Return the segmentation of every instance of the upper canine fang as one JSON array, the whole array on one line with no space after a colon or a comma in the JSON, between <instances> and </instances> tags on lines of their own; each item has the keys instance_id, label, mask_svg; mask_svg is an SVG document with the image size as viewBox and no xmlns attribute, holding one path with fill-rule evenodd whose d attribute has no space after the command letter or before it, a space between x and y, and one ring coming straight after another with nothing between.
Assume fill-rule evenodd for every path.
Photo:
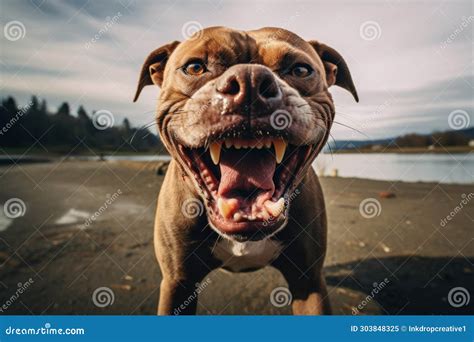
<instances>
[{"instance_id":1,"label":"upper canine fang","mask_svg":"<svg viewBox=\"0 0 474 342\"><path fill-rule=\"evenodd\" d=\"M286 150L287 144L283 139L279 138L273 140L273 143L275 151L276 162L278 165L282 161Z\"/></svg>"},{"instance_id":2,"label":"upper canine fang","mask_svg":"<svg viewBox=\"0 0 474 342\"><path fill-rule=\"evenodd\" d=\"M219 164L221 151L222 146L222 142L214 142L210 144L210 155L212 160L215 165L217 165Z\"/></svg>"}]
</instances>

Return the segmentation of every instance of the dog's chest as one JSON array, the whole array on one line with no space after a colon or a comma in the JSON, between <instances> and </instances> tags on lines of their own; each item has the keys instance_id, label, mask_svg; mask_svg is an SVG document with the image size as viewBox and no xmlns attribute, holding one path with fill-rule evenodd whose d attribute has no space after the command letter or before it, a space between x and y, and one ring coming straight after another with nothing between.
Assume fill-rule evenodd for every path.
<instances>
[{"instance_id":1,"label":"dog's chest","mask_svg":"<svg viewBox=\"0 0 474 342\"><path fill-rule=\"evenodd\" d=\"M276 258L277 258L283 248L278 241L267 239L260 241L251 241L241 243L223 239L217 243L213 250L213 255L215 257L223 262L223 268L233 272L240 272L254 270L264 267Z\"/></svg>"}]
</instances>

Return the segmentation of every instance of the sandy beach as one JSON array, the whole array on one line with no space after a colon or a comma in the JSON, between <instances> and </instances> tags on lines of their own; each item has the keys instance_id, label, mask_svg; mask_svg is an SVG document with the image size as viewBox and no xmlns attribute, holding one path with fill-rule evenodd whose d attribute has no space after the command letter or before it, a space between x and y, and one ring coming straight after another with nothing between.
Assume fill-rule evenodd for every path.
<instances>
[{"instance_id":1,"label":"sandy beach","mask_svg":"<svg viewBox=\"0 0 474 342\"><path fill-rule=\"evenodd\" d=\"M156 198L164 176L157 176L152 164L142 163L65 161L59 162L0 166L0 203L4 204L11 198L19 198L26 204L24 217L11 218L2 211L0 218L0 304L3 314L155 314L160 285L160 271L155 259L152 236ZM474 241L473 236L474 200L451 214L467 194L474 193L474 185L447 185L431 183L412 183L377 181L349 178L322 178L329 219L329 243L325 271L335 314L465 314L473 312L474 300L458 309L449 303L448 292L455 287L465 287L474 296ZM290 314L290 306L277 307L271 304L270 295L273 289L287 284L275 269L268 267L257 272L241 274L231 274L216 270L209 275L209 282L201 294L198 306L198 314ZM113 302L102 308L92 301L94 291L104 286L112 290ZM359 205L368 198L376 199L380 205L374 214L360 212ZM380 198L380 191L395 194L393 198ZM16 296L20 287L22 293Z\"/></svg>"}]
</instances>

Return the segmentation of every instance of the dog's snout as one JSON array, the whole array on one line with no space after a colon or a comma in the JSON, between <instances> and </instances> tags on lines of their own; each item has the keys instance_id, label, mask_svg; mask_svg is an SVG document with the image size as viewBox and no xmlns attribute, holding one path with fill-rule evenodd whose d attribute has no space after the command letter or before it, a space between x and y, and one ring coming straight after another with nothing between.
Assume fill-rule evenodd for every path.
<instances>
[{"instance_id":1,"label":"dog's snout","mask_svg":"<svg viewBox=\"0 0 474 342\"><path fill-rule=\"evenodd\" d=\"M282 93L275 76L269 68L259 65L235 65L226 71L220 78L217 83L216 90L221 95L232 102L234 106L246 105L256 110L265 109L270 109L281 103L282 97Z\"/></svg>"},{"instance_id":2,"label":"dog's snout","mask_svg":"<svg viewBox=\"0 0 474 342\"><path fill-rule=\"evenodd\" d=\"M281 96L281 92L274 76L268 69L264 68L264 69L254 74L254 79L253 81L255 85L255 89L257 89L257 96L263 99L268 99L275 98Z\"/></svg>"},{"instance_id":3,"label":"dog's snout","mask_svg":"<svg viewBox=\"0 0 474 342\"><path fill-rule=\"evenodd\" d=\"M220 81L217 86L217 91L222 94L231 96L235 97L240 96L245 92L245 80L242 80L242 76L246 75L240 75L236 73L230 73L229 75L225 75Z\"/></svg>"}]
</instances>

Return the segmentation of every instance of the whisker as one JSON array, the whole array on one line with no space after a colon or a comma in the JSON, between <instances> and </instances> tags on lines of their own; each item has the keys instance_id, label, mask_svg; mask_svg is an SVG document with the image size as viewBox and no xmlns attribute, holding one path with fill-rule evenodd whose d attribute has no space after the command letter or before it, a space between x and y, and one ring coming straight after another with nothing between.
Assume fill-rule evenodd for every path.
<instances>
[{"instance_id":1,"label":"whisker","mask_svg":"<svg viewBox=\"0 0 474 342\"><path fill-rule=\"evenodd\" d=\"M342 123L335 121L332 122L334 123L342 126L353 130L364 136L369 139L371 139L371 137L370 137L366 134L357 129Z\"/></svg>"},{"instance_id":2,"label":"whisker","mask_svg":"<svg viewBox=\"0 0 474 342\"><path fill-rule=\"evenodd\" d=\"M218 243L221 238L221 237L222 236L218 235L216 241L213 246L211 252L212 254L214 251L214 250L216 247Z\"/></svg>"},{"instance_id":3,"label":"whisker","mask_svg":"<svg viewBox=\"0 0 474 342\"><path fill-rule=\"evenodd\" d=\"M342 112L338 110L336 110L335 113L338 114L344 115L349 117L353 116L353 114L349 114Z\"/></svg>"},{"instance_id":4,"label":"whisker","mask_svg":"<svg viewBox=\"0 0 474 342\"><path fill-rule=\"evenodd\" d=\"M331 149L330 143L328 143L328 147L331 155L332 161L334 161L333 152L332 147ZM334 143L335 147L336 146L336 142L334 138L331 134L330 132L329 135L330 137Z\"/></svg>"}]
</instances>

